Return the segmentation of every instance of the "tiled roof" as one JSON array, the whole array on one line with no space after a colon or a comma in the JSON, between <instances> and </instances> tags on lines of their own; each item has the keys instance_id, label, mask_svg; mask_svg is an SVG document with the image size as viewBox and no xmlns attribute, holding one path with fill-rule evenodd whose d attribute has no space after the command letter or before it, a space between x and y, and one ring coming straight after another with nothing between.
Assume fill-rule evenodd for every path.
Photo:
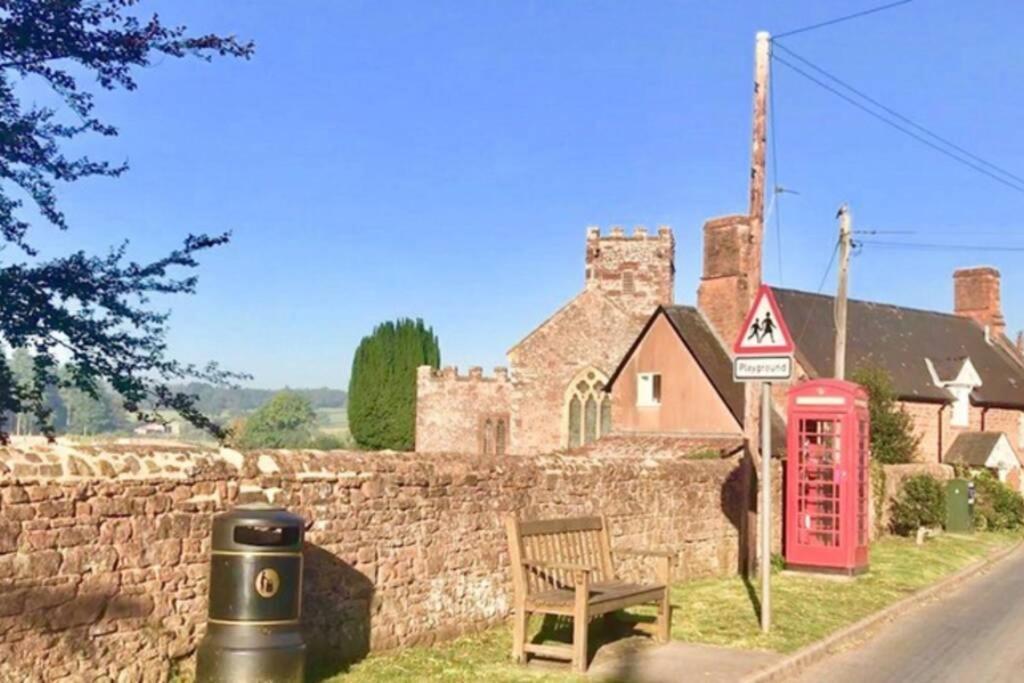
<instances>
[{"instance_id":1,"label":"tiled roof","mask_svg":"<svg viewBox=\"0 0 1024 683\"><path fill-rule=\"evenodd\" d=\"M943 458L944 463L955 464L963 464L975 467L984 467L995 446L1004 435L1002 432L965 432L958 435Z\"/></svg>"},{"instance_id":2,"label":"tiled roof","mask_svg":"<svg viewBox=\"0 0 1024 683\"><path fill-rule=\"evenodd\" d=\"M847 368L849 372L860 366L877 365L889 373L900 398L908 400L947 402L953 398L948 391L934 384L925 359L931 359L940 375L948 375L958 359L969 358L983 384L973 390L971 398L976 405L1024 409L1024 367L995 341L987 340L984 329L972 320L950 314L850 299L848 306ZM796 344L798 359L812 377L831 376L834 366L833 356L835 329L833 313L834 297L787 289L772 288Z\"/></svg>"}]
</instances>

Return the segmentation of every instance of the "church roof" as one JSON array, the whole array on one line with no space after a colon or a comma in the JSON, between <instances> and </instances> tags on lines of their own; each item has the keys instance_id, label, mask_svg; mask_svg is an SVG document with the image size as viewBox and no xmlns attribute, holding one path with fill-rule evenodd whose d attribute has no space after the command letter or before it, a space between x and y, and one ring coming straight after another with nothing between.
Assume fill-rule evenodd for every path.
<instances>
[{"instance_id":1,"label":"church roof","mask_svg":"<svg viewBox=\"0 0 1024 683\"><path fill-rule=\"evenodd\" d=\"M950 314L850 299L848 305L847 369L868 365L880 366L891 376L896 394L903 400L947 403L953 395L933 381L926 359L930 359L941 379L957 372L968 358L982 381L971 393L972 403L982 406L1024 409L1024 365L1002 347L998 339L987 339L985 329L971 319ZM799 362L811 377L832 376L834 368L834 297L794 290L773 287L773 292L794 338Z\"/></svg>"}]
</instances>

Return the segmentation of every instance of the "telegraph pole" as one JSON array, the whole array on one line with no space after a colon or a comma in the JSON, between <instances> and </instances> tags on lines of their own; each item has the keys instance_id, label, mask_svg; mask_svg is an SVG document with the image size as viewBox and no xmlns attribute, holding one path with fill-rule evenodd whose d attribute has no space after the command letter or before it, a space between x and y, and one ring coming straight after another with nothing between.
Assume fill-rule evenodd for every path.
<instances>
[{"instance_id":1,"label":"telegraph pole","mask_svg":"<svg viewBox=\"0 0 1024 683\"><path fill-rule=\"evenodd\" d=\"M748 270L748 280L751 284L750 292L751 297L760 285L762 272L761 253L764 231L766 168L766 137L767 95L769 84L770 36L769 32L761 31L756 34L752 140L749 200L750 236L749 253L758 255L747 264Z\"/></svg>"},{"instance_id":2,"label":"telegraph pole","mask_svg":"<svg viewBox=\"0 0 1024 683\"><path fill-rule=\"evenodd\" d=\"M766 137L767 97L769 85L770 35L767 31L756 33L749 208L750 228L748 254L755 255L746 263L749 292L752 297L761 285L765 203ZM771 383L760 382L760 438L761 462L759 518L760 522L760 542L758 552L762 586L761 597L761 627L764 632L770 631L771 617L771 494ZM756 392L752 383L747 389L746 402L749 407L745 416L753 425L756 406Z\"/></svg>"},{"instance_id":3,"label":"telegraph pole","mask_svg":"<svg viewBox=\"0 0 1024 683\"><path fill-rule=\"evenodd\" d=\"M847 297L850 251L852 242L851 235L852 215L846 203L839 208L837 215L839 222L839 263L835 318L836 335L835 340L835 378L842 380L845 379L847 328Z\"/></svg>"}]
</instances>

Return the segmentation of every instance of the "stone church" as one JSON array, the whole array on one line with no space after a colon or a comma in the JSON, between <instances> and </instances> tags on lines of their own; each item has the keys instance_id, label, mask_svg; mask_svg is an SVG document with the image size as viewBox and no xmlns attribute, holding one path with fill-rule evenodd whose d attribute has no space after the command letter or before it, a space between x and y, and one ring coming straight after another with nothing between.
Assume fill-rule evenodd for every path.
<instances>
[{"instance_id":1,"label":"stone church","mask_svg":"<svg viewBox=\"0 0 1024 683\"><path fill-rule=\"evenodd\" d=\"M605 236L594 226L586 233L585 278L583 290L506 352L509 368L496 368L492 376L485 376L480 367L470 368L467 376L450 367L437 371L421 366L417 380L416 450L422 452L473 452L490 454L546 452L588 444L612 430L611 396L604 390L609 378L655 308L674 304L674 237L669 227L660 227L654 235L640 226L629 235L621 228L613 228Z\"/></svg>"}]
</instances>

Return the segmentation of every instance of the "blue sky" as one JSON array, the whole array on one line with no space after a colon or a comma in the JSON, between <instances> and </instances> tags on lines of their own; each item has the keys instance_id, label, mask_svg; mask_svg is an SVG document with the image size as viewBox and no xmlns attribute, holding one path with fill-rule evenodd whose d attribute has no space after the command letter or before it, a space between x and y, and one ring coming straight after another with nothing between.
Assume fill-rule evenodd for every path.
<instances>
[{"instance_id":1,"label":"blue sky","mask_svg":"<svg viewBox=\"0 0 1024 683\"><path fill-rule=\"evenodd\" d=\"M376 322L401 316L424 317L440 335L444 363L503 365L504 351L582 287L585 226L671 224L677 238L677 302L693 302L700 271L700 227L707 217L746 210L753 41L757 29L777 33L869 7L863 2L348 2L323 0L307 2L177 0L142 4L170 22L254 39L258 49L252 61L219 60L209 64L168 59L139 74L139 91L102 96L101 114L123 129L120 138L89 141L83 148L133 165L124 178L82 181L62 194L73 229L64 235L40 226L34 237L48 256L76 249L101 250L128 237L135 258L155 257L174 247L188 231L234 230L233 243L204 257L199 295L166 302L173 310L171 348L184 361L210 360L254 374L253 386L346 386L354 347ZM835 243L835 208L845 200L853 206L855 228L933 231L903 239L1018 245L1024 197L927 149L780 67L774 76L779 183L800 193L782 197L782 271L773 222L764 261L770 283L816 290ZM1022 57L1018 32L1024 7L1012 1L977 3L919 0L883 13L792 37L785 44L903 113L989 159L1024 176ZM992 264L1002 269L1004 308L1012 331L1024 326L1024 273L1017 266L1022 254L887 251L866 247L852 264L851 295L944 311L952 307L951 271L957 266Z\"/></svg>"}]
</instances>

